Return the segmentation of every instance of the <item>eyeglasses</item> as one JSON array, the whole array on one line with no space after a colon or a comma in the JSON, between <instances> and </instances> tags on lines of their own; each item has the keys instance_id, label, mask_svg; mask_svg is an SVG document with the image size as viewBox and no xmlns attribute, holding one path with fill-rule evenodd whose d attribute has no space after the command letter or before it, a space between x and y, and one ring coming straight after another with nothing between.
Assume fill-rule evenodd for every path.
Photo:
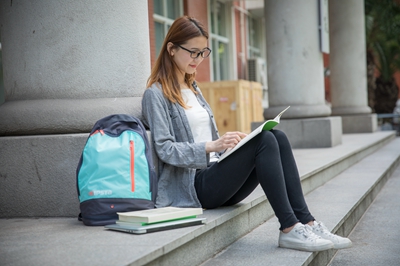
<instances>
[{"instance_id":1,"label":"eyeglasses","mask_svg":"<svg viewBox=\"0 0 400 266\"><path fill-rule=\"evenodd\" d=\"M182 45L177 45L177 46L186 51L190 53L190 57L194 59L198 58L201 54L202 58L206 58L210 55L211 51L212 50L207 47L203 50L201 51L192 51L186 48L181 46Z\"/></svg>"}]
</instances>

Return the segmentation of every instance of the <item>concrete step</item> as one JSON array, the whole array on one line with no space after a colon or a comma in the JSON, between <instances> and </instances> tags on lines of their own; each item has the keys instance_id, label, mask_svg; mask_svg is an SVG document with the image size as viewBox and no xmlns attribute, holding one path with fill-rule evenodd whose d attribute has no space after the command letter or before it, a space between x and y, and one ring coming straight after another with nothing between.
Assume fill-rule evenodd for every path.
<instances>
[{"instance_id":1,"label":"concrete step","mask_svg":"<svg viewBox=\"0 0 400 266\"><path fill-rule=\"evenodd\" d=\"M375 265L396 266L400 265L400 230L398 230L400 215L400 166L396 170L392 175L376 198L349 236L353 241L353 247L350 249L339 250L335 256L329 264L329 266Z\"/></svg>"},{"instance_id":2,"label":"concrete step","mask_svg":"<svg viewBox=\"0 0 400 266\"><path fill-rule=\"evenodd\" d=\"M400 160L400 139L399 137L377 151L358 162L322 186L314 190L305 197L311 211L317 220L322 220L331 231L343 236L348 236L351 231L357 223L398 165ZM278 247L278 232L279 224L275 216L213 257L201 266L257 265L327 265L337 251L333 250L312 253L286 249ZM350 265L373 265L366 262L366 264L347 264ZM354 242L355 247L363 243ZM376 220L380 220L386 216L381 216ZM350 248L342 252L351 252ZM386 211L386 215L390 215L390 211ZM360 240L356 238L352 241Z\"/></svg>"},{"instance_id":3,"label":"concrete step","mask_svg":"<svg viewBox=\"0 0 400 266\"><path fill-rule=\"evenodd\" d=\"M108 231L101 227L86 227L73 218L0 219L0 256L3 265L46 265L50 264L67 265L81 264L110 265L198 265L205 261L250 232L255 228L260 228L267 225L273 227L267 230L263 230L263 234L267 233L277 236L277 226L272 224L275 218L271 219L273 213L261 189L257 188L247 199L234 206L205 211L204 215L207 219L207 223L203 225L143 235L137 235ZM377 132L370 134L364 134L344 135L342 145L331 148L299 150L294 150L295 157L298 164L304 190L308 192L317 188L354 164L369 155L377 153L382 149L395 144L399 151L398 142L393 132ZM315 206L318 202L310 200L309 205L318 219L325 221L330 229L344 230L341 222L331 219L325 219L326 211L325 206ZM258 246L265 252L270 248L276 250L277 242L267 235L267 240ZM370 162L371 172L375 167L375 163ZM285 258L290 253L282 253Z\"/></svg>"}]
</instances>

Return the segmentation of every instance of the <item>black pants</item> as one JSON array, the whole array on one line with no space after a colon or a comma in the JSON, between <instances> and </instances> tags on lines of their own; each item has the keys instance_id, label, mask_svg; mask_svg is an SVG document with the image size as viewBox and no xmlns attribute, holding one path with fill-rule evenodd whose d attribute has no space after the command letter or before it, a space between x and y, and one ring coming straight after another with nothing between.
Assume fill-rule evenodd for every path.
<instances>
[{"instance_id":1,"label":"black pants","mask_svg":"<svg viewBox=\"0 0 400 266\"><path fill-rule=\"evenodd\" d=\"M276 130L262 132L229 156L219 163L213 163L206 169L197 170L195 181L195 186L197 194L203 208L209 209L236 204L245 198L260 184L266 195L281 225L280 230L287 228L298 222L306 223L315 219L309 211L305 201L295 160L293 155L291 146L286 136L282 131Z\"/></svg>"}]
</instances>

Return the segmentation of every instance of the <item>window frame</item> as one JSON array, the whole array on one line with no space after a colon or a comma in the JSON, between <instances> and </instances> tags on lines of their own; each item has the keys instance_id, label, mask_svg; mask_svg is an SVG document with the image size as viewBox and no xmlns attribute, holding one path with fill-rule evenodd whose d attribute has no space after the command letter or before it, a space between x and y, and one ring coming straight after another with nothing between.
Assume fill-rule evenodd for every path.
<instances>
[{"instance_id":1,"label":"window frame","mask_svg":"<svg viewBox=\"0 0 400 266\"><path fill-rule=\"evenodd\" d=\"M212 50L212 56L210 56L210 81L232 80L234 77L234 69L233 62L232 58L234 58L234 51L231 40L233 40L232 31L232 3L228 3L224 1L212 0L208 0L208 13L209 35L209 45ZM227 76L225 79L221 79L221 67L214 69L214 63L220 66L221 62L220 61L221 59L219 55L218 50L214 49L214 42L217 42L217 48L220 42L226 45L227 49L226 56L227 54L227 59L225 67L227 68ZM226 36L221 35L218 31L218 27L214 27L212 23L212 15L217 16L218 12L212 12L217 9L215 5L220 4L222 5L220 12L223 12L225 26L226 24L224 35ZM215 28L217 32L212 32L213 28ZM215 17L213 20L217 21Z\"/></svg>"},{"instance_id":2,"label":"window frame","mask_svg":"<svg viewBox=\"0 0 400 266\"><path fill-rule=\"evenodd\" d=\"M157 42L159 41L163 42L166 35L168 31L170 26L172 25L176 18L174 19L169 18L167 12L168 11L167 7L168 3L166 2L169 0L161 0L163 3L163 14L168 16L165 16L153 12L154 34L154 39L156 50L156 55L157 57L160 52L161 51L157 51ZM157 40L156 28L154 24L158 23L162 24L163 28L164 35L162 39L163 40ZM179 13L177 18L183 15L183 0L172 0L174 1L174 5L178 4L178 7ZM154 5L154 0L153 3Z\"/></svg>"},{"instance_id":3,"label":"window frame","mask_svg":"<svg viewBox=\"0 0 400 266\"><path fill-rule=\"evenodd\" d=\"M265 20L266 19L253 16L251 13L247 16L248 20L248 27L247 32L248 30L247 39L248 37L247 43L248 51L247 51L249 59L259 57L266 59L266 48L265 27ZM261 25L260 26L255 34L256 35L261 36L258 41L259 47L253 46L251 44L251 27L253 24L253 20L256 20L258 23L255 24ZM258 54L258 56L253 56L254 53Z\"/></svg>"}]
</instances>

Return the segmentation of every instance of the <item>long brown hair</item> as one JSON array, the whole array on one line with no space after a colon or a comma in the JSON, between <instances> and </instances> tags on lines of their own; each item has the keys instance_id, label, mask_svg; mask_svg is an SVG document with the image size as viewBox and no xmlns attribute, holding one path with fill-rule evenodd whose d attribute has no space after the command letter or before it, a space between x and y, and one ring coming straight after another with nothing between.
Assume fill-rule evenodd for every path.
<instances>
[{"instance_id":1,"label":"long brown hair","mask_svg":"<svg viewBox=\"0 0 400 266\"><path fill-rule=\"evenodd\" d=\"M199 21L192 17L184 16L175 20L171 26L165 38L159 55L153 68L152 69L151 74L147 81L147 87L148 87L157 82L161 84L162 90L167 99L174 103L177 102L183 107L187 107L182 97L177 75L178 67L172 59L172 57L167 49L167 45L170 41L173 45L173 48L177 48L177 45L185 44L187 41L193 38L203 36L208 39L209 35L204 26ZM185 73L185 83L192 91L196 93L191 85L195 79L195 73L191 74Z\"/></svg>"}]
</instances>

